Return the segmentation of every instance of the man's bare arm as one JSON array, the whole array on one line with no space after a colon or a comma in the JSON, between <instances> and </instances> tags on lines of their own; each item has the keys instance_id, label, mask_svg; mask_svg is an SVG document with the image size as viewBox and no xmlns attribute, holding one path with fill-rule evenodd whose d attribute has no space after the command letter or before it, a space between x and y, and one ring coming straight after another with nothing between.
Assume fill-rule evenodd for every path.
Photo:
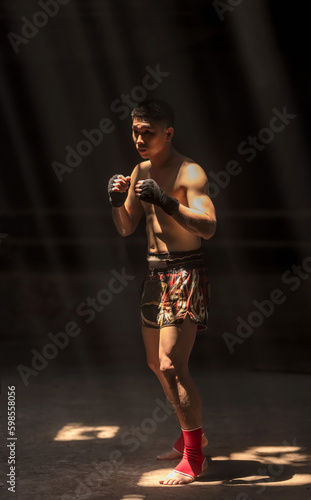
<instances>
[{"instance_id":1,"label":"man's bare arm","mask_svg":"<svg viewBox=\"0 0 311 500\"><path fill-rule=\"evenodd\" d=\"M191 165L187 170L185 176L185 185L187 192L187 199L189 207L180 204L177 210L172 215L175 221L179 223L183 227L194 234L207 240L213 236L216 230L217 221L216 218L215 208L209 196L208 181L204 171L199 166Z\"/></svg>"},{"instance_id":2,"label":"man's bare arm","mask_svg":"<svg viewBox=\"0 0 311 500\"><path fill-rule=\"evenodd\" d=\"M215 234L217 224L216 217L210 215L212 212L212 208L209 203L205 200L200 200L200 209L194 209L183 206L185 205L180 204L177 211L172 215L175 221L179 223L183 227L194 234L207 240L211 238Z\"/></svg>"},{"instance_id":3,"label":"man's bare arm","mask_svg":"<svg viewBox=\"0 0 311 500\"><path fill-rule=\"evenodd\" d=\"M178 223L183 227L196 235L205 239L211 238L215 232L216 228L216 218L214 206L208 194L208 181L204 171L199 165L193 164L188 166L183 175L182 185L183 185L187 194L188 207L180 203L177 199L170 196L160 189L156 182L152 179L142 181L138 181L135 187L136 196L147 203L151 203L160 207Z\"/></svg>"},{"instance_id":4,"label":"man's bare arm","mask_svg":"<svg viewBox=\"0 0 311 500\"><path fill-rule=\"evenodd\" d=\"M143 214L143 209L141 203L135 195L134 188L136 182L137 182L139 165L137 165L133 171L130 179L120 175L120 180L116 184L116 190L119 192L123 192L128 189L128 195L124 204L120 207L112 207L112 217L115 225L120 235L127 236L134 232Z\"/></svg>"}]
</instances>

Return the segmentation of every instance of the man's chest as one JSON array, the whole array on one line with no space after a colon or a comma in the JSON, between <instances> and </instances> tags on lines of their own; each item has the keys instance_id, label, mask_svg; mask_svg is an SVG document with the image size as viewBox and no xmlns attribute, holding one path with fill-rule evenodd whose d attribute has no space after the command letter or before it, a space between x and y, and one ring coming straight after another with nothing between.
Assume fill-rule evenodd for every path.
<instances>
[{"instance_id":1,"label":"man's chest","mask_svg":"<svg viewBox=\"0 0 311 500\"><path fill-rule=\"evenodd\" d=\"M166 194L171 195L175 195L173 194L177 192L181 189L179 178L179 170L176 170L172 172L168 171L169 172L149 172L150 176Z\"/></svg>"}]
</instances>

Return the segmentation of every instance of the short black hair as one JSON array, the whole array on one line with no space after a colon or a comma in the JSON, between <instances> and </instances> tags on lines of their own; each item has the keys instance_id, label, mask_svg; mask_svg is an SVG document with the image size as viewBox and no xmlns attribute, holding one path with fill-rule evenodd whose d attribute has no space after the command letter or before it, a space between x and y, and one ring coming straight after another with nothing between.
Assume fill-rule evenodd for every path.
<instances>
[{"instance_id":1,"label":"short black hair","mask_svg":"<svg viewBox=\"0 0 311 500\"><path fill-rule=\"evenodd\" d=\"M131 114L133 120L135 118L151 119L157 122L164 122L169 127L174 127L174 112L170 105L166 102L157 98L152 100L146 100L137 105L133 110Z\"/></svg>"}]
</instances>

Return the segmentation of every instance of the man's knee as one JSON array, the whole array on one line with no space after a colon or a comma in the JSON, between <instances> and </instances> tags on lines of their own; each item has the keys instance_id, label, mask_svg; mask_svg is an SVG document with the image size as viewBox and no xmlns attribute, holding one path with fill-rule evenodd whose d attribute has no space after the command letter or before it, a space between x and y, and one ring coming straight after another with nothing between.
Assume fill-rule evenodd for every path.
<instances>
[{"instance_id":1,"label":"man's knee","mask_svg":"<svg viewBox=\"0 0 311 500\"><path fill-rule=\"evenodd\" d=\"M168 381L173 380L181 382L183 381L186 373L188 373L188 368L187 363L181 360L174 360L170 358L165 356L166 357L160 358L160 370Z\"/></svg>"},{"instance_id":2,"label":"man's knee","mask_svg":"<svg viewBox=\"0 0 311 500\"><path fill-rule=\"evenodd\" d=\"M178 370L176 370L176 363L173 363L172 359L166 356L165 356L160 359L160 370L164 375L166 377L175 377Z\"/></svg>"},{"instance_id":3,"label":"man's knee","mask_svg":"<svg viewBox=\"0 0 311 500\"><path fill-rule=\"evenodd\" d=\"M160 365L159 361L151 359L147 359L147 363L149 368L156 374L160 372Z\"/></svg>"}]
</instances>

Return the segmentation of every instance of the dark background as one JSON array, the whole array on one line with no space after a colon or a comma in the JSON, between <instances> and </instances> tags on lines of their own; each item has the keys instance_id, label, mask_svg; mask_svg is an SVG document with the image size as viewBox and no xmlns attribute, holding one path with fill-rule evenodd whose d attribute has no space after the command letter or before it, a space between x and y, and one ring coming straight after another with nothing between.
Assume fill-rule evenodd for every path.
<instances>
[{"instance_id":1,"label":"dark background","mask_svg":"<svg viewBox=\"0 0 311 500\"><path fill-rule=\"evenodd\" d=\"M49 364L55 366L82 366L89 363L129 370L145 365L139 318L139 294L145 270L146 245L144 223L140 224L135 234L125 238L118 235L112 221L106 185L113 173L129 174L139 159L131 140L131 119L110 109L113 102L142 84L148 66L169 73L155 89L147 92L147 98L161 98L170 102L176 113L175 148L201 164L209 178L218 220L217 234L203 245L212 285L209 331L198 335L192 358L193 365L203 369L232 367L254 370L310 371L310 266L294 292L284 280L284 273L311 256L310 219L310 93L309 20L305 2L281 0L231 0L231 7L221 15L212 1L71 0L26 42L20 44L16 54L8 37L9 32L21 36L25 18L31 22L42 8L36 1L1 1L1 112L0 270L1 274L0 317L2 362L14 368L21 364L31 366L32 348L40 352L49 341L47 334L63 331L68 320L76 321L82 330ZM281 289L287 299L230 353L223 336L225 332L235 335L239 316L246 320L255 307L253 301L267 300L274 289ZM65 163L66 145L76 149L79 142L85 138L81 131L96 129L103 118L110 118L115 128L59 183L52 162ZM120 272L124 267L128 275L135 276L88 325L77 315L76 306L108 285L114 270ZM239 144L268 126L276 108L280 113L284 108L295 117L249 162L238 150ZM238 162L242 171L220 186L215 179L231 160Z\"/></svg>"}]
</instances>

